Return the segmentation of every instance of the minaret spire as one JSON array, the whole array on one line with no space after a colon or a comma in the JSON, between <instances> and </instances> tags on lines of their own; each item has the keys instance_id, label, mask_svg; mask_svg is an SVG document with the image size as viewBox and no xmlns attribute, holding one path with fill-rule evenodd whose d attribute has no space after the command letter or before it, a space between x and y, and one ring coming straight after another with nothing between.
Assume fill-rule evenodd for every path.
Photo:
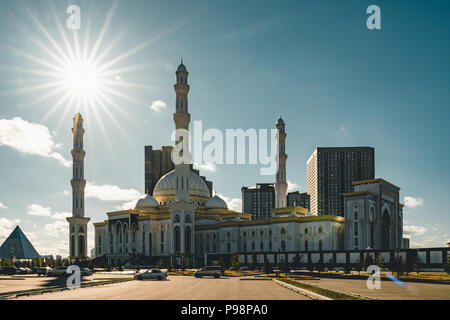
<instances>
[{"instance_id":1,"label":"minaret spire","mask_svg":"<svg viewBox=\"0 0 450 320\"><path fill-rule=\"evenodd\" d=\"M73 118L74 125L72 129L73 137L73 148L71 152L73 160L73 177L71 181L72 189L72 217L68 217L67 220L69 223L69 258L74 260L87 258L87 224L91 218L84 217L85 213L84 192L86 184L86 180L84 178L84 162L85 152L83 148L83 136L85 131L83 125L83 119L80 113L78 111Z\"/></svg>"},{"instance_id":2,"label":"minaret spire","mask_svg":"<svg viewBox=\"0 0 450 320\"><path fill-rule=\"evenodd\" d=\"M286 196L288 186L286 180L286 165L287 155L285 152L285 140L287 135L285 132L285 124L280 114L280 117L276 123L276 125L278 132L278 168L276 176L275 189L275 207L278 208L287 207L287 194Z\"/></svg>"},{"instance_id":3,"label":"minaret spire","mask_svg":"<svg viewBox=\"0 0 450 320\"><path fill-rule=\"evenodd\" d=\"M176 71L176 84L173 86L176 94L176 104L175 112L173 115L176 131L175 138L176 136L176 144L181 143L182 139L187 138L185 133L188 133L190 120L190 115L188 111L188 93L190 88L188 82L188 72L185 65L183 64L183 60L181 57L181 62ZM189 185L190 161L187 161L184 157L184 161L180 163L175 162L176 182L176 192L175 197L177 201L189 201ZM189 155L188 143L183 144L183 148L180 155Z\"/></svg>"}]
</instances>

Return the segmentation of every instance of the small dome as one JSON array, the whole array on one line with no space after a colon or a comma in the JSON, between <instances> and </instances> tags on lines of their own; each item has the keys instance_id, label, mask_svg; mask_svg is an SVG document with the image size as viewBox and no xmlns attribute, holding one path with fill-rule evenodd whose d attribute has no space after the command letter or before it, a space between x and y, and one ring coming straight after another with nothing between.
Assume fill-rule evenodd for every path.
<instances>
[{"instance_id":1,"label":"small dome","mask_svg":"<svg viewBox=\"0 0 450 320\"><path fill-rule=\"evenodd\" d=\"M226 203L223 199L216 195L215 195L205 203L205 207L208 209L223 209L228 210L228 207Z\"/></svg>"},{"instance_id":2,"label":"small dome","mask_svg":"<svg viewBox=\"0 0 450 320\"><path fill-rule=\"evenodd\" d=\"M276 123L278 125L284 125L285 124L283 119L281 118L281 114L280 116Z\"/></svg>"},{"instance_id":3,"label":"small dome","mask_svg":"<svg viewBox=\"0 0 450 320\"><path fill-rule=\"evenodd\" d=\"M146 194L146 196L138 200L136 204L135 209L156 208L157 208L159 204L158 203L153 197L148 194Z\"/></svg>"},{"instance_id":4,"label":"small dome","mask_svg":"<svg viewBox=\"0 0 450 320\"><path fill-rule=\"evenodd\" d=\"M185 65L184 66L182 59L181 62L177 69L177 71L182 71L187 72L187 69Z\"/></svg>"}]
</instances>

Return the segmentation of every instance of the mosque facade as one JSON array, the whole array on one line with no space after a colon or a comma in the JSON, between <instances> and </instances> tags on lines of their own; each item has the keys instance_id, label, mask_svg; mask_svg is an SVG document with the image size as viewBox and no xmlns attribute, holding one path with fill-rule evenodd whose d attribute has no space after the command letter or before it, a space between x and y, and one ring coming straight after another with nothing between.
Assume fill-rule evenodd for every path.
<instances>
[{"instance_id":1,"label":"mosque facade","mask_svg":"<svg viewBox=\"0 0 450 320\"><path fill-rule=\"evenodd\" d=\"M297 206L288 206L286 201L287 191L286 165L287 157L285 145L287 135L285 121L280 117L276 123L278 134L278 168L274 184L275 192L275 205L271 217L260 220L253 220L251 214L230 210L225 201L216 195L212 196L204 180L192 170L188 160L175 165L175 169L162 176L155 186L152 194L147 194L137 202L134 209L109 212L103 222L94 223L95 235L95 257L106 256L110 265L120 265L137 255L161 257L196 257L200 259L207 253L230 254L261 252L309 251L343 250L349 241L354 245L354 224L350 227L345 227L345 218L334 215L311 215L308 209ZM189 86L188 81L188 72L182 61L176 71L176 83L174 87L176 95L176 104L173 116L175 128L189 130L190 117L188 99ZM81 207L70 221L75 230L86 231L84 212ZM373 197L365 199L363 194L357 193L346 197L349 207L354 197L362 208L365 202L371 203ZM74 244L75 255L84 252L79 246L84 244L80 240ZM81 194L82 189L79 183L74 182L74 195ZM360 234L358 240L363 246L372 240L360 240L365 234ZM180 142L182 138L176 135L176 141ZM399 227L396 219L395 228ZM401 208L395 205L391 208ZM380 228L386 227L383 223ZM350 235L345 235L346 230ZM398 201L398 197L393 200Z\"/></svg>"}]
</instances>

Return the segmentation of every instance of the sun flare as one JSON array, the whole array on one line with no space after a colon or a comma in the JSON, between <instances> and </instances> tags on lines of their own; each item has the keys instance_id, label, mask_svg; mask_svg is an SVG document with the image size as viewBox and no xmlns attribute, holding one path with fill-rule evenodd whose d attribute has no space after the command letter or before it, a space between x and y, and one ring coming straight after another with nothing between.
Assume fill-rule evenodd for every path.
<instances>
[{"instance_id":1,"label":"sun flare","mask_svg":"<svg viewBox=\"0 0 450 320\"><path fill-rule=\"evenodd\" d=\"M97 69L93 65L88 62L84 61L78 61L69 64L64 71L64 83L69 91L70 91L72 96L76 97L89 98L95 97L97 95L99 87L99 73Z\"/></svg>"}]
</instances>

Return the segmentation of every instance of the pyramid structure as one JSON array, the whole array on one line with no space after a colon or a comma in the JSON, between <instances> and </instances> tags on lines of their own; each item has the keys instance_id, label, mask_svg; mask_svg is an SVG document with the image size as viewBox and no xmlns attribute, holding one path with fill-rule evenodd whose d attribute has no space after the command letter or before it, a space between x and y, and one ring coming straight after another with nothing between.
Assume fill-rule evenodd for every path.
<instances>
[{"instance_id":1,"label":"pyramid structure","mask_svg":"<svg viewBox=\"0 0 450 320\"><path fill-rule=\"evenodd\" d=\"M39 258L40 256L36 250L28 239L22 231L18 225L14 230L3 243L0 248L0 258L6 258L10 259L14 257L17 259L28 259Z\"/></svg>"}]
</instances>

